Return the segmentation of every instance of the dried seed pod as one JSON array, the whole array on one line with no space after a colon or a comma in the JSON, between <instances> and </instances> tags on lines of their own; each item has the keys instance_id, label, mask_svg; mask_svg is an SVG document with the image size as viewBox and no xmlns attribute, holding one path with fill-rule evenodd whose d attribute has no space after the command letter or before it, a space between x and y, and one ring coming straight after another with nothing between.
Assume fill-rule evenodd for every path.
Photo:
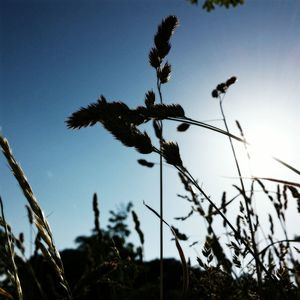
<instances>
[{"instance_id":1,"label":"dried seed pod","mask_svg":"<svg viewBox=\"0 0 300 300\"><path fill-rule=\"evenodd\" d=\"M186 220L193 214L194 210L193 209L188 213L189 214L183 217L176 217L173 219L178 220L185 221Z\"/></svg>"}]
</instances>

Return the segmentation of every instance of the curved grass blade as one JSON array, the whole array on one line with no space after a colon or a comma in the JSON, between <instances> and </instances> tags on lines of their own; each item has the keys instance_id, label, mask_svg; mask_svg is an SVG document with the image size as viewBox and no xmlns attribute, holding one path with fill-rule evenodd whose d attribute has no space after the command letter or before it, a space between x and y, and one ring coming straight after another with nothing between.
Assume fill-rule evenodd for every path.
<instances>
[{"instance_id":1,"label":"curved grass blade","mask_svg":"<svg viewBox=\"0 0 300 300\"><path fill-rule=\"evenodd\" d=\"M293 182L279 179L264 177L253 177L254 180L263 180L270 181L278 183L281 183L285 185L291 186L295 186L300 187L300 183Z\"/></svg>"}]
</instances>

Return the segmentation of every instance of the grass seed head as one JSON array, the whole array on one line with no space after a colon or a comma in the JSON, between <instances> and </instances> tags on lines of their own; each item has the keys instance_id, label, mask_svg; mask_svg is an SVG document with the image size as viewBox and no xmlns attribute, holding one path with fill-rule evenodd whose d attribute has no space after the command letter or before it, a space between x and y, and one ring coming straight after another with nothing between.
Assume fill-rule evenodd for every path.
<instances>
[{"instance_id":1,"label":"grass seed head","mask_svg":"<svg viewBox=\"0 0 300 300\"><path fill-rule=\"evenodd\" d=\"M169 17L165 18L159 26L156 34L154 38L154 43L156 48L158 52L159 57L163 59L169 52L171 48L170 42L169 42L171 37L174 32L175 28L177 27L179 23L177 17L175 16L167 16Z\"/></svg>"},{"instance_id":2,"label":"grass seed head","mask_svg":"<svg viewBox=\"0 0 300 300\"><path fill-rule=\"evenodd\" d=\"M158 50L156 48L152 48L149 53L149 62L152 67L156 69L158 69L159 68L162 61L162 60L159 56Z\"/></svg>"},{"instance_id":3,"label":"grass seed head","mask_svg":"<svg viewBox=\"0 0 300 300\"><path fill-rule=\"evenodd\" d=\"M154 94L153 90L151 90L147 92L145 96L145 104L147 108L148 106L148 108L152 106L153 104L154 106L155 100L155 92Z\"/></svg>"},{"instance_id":4,"label":"grass seed head","mask_svg":"<svg viewBox=\"0 0 300 300\"><path fill-rule=\"evenodd\" d=\"M158 75L159 78L161 83L163 84L168 82L170 78L171 74L171 66L167 61L162 68L163 69L159 70Z\"/></svg>"},{"instance_id":5,"label":"grass seed head","mask_svg":"<svg viewBox=\"0 0 300 300\"><path fill-rule=\"evenodd\" d=\"M178 144L173 142L163 142L162 145L162 153L167 163L176 166L181 167L183 166L182 161L180 156Z\"/></svg>"}]
</instances>

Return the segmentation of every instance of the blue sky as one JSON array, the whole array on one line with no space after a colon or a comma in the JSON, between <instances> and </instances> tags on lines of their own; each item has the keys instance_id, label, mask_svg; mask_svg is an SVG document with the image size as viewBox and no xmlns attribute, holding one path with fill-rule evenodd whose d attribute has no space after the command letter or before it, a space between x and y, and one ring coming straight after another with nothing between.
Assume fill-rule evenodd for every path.
<instances>
[{"instance_id":1,"label":"blue sky","mask_svg":"<svg viewBox=\"0 0 300 300\"><path fill-rule=\"evenodd\" d=\"M146 238L146 259L159 256L159 222L142 204L143 200L157 210L159 206L159 189L158 168L144 169L135 162L142 157L132 149L125 148L100 126L76 131L67 130L64 122L69 115L80 107L95 101L102 94L109 100L120 100L132 107L142 104L145 92L156 87L155 73L148 63L148 54L158 25L164 17L173 14L179 18L180 24L172 39L172 47L168 60L173 67L172 80L162 88L165 103L180 103L185 109L186 115L199 120L220 119L218 104L210 95L212 88L232 75L236 75L239 80L228 92L224 106L232 132L238 133L234 123L238 118L250 140L264 148L269 147L283 159L299 168L299 142L300 28L300 5L298 1L246 1L245 5L232 9L219 8L210 13L183 0L153 1L1 1L0 7L1 29L0 126L2 134L8 138L17 159L21 164L51 224L58 248L74 247L73 240L79 235L88 235L93 226L92 195L97 191L100 202L102 227L106 225L109 211L122 203L133 202ZM176 133L176 124L169 123L165 125L167 137L179 142L184 163L216 202L220 201L223 190L227 190L230 196L236 194L231 184L236 183L236 174L227 138L198 128L192 128L184 134ZM165 167L165 219L190 235L190 241L203 240L204 222L195 217L183 224L174 222L172 218L189 213L189 205L175 195L183 191L174 169ZM29 240L26 212L24 208L26 202L4 159L0 156L0 193L4 201L7 218L16 232L24 231ZM257 160L254 171L291 180L300 180L289 172L264 158ZM166 228L165 250L166 256L178 256ZM291 212L291 233L300 225ZM266 198L257 200L258 209L267 209ZM188 256L195 258L197 249L190 249L184 244ZM158 157L152 156L144 158L158 162ZM223 123L213 122L219 127ZM136 240L134 232L131 239Z\"/></svg>"}]
</instances>

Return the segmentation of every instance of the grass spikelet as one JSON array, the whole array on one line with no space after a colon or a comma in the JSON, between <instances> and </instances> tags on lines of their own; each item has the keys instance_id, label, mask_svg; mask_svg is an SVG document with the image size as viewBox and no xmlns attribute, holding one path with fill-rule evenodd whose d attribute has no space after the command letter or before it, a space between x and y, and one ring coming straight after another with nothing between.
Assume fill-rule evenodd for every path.
<instances>
[{"instance_id":1,"label":"grass spikelet","mask_svg":"<svg viewBox=\"0 0 300 300\"><path fill-rule=\"evenodd\" d=\"M28 220L30 224L33 224L33 214L31 208L27 205L25 205L27 212Z\"/></svg>"},{"instance_id":2,"label":"grass spikelet","mask_svg":"<svg viewBox=\"0 0 300 300\"><path fill-rule=\"evenodd\" d=\"M237 81L237 77L235 76L230 77L228 80L227 80L225 84L226 84L227 88L228 87L233 84Z\"/></svg>"},{"instance_id":3,"label":"grass spikelet","mask_svg":"<svg viewBox=\"0 0 300 300\"><path fill-rule=\"evenodd\" d=\"M182 161L180 156L178 144L173 142L163 142L162 145L162 154L165 159L167 163L176 166L181 167L183 166Z\"/></svg>"},{"instance_id":4,"label":"grass spikelet","mask_svg":"<svg viewBox=\"0 0 300 300\"><path fill-rule=\"evenodd\" d=\"M159 121L155 120L153 120L153 126L156 137L160 140L162 139L162 127Z\"/></svg>"},{"instance_id":5,"label":"grass spikelet","mask_svg":"<svg viewBox=\"0 0 300 300\"><path fill-rule=\"evenodd\" d=\"M146 167L151 168L154 166L154 163L150 162L146 161L148 160L143 159L139 159L138 162L139 164Z\"/></svg>"},{"instance_id":6,"label":"grass spikelet","mask_svg":"<svg viewBox=\"0 0 300 300\"><path fill-rule=\"evenodd\" d=\"M270 229L272 236L274 233L274 226L273 219L271 215L272 214L268 214L269 217Z\"/></svg>"},{"instance_id":7,"label":"grass spikelet","mask_svg":"<svg viewBox=\"0 0 300 300\"><path fill-rule=\"evenodd\" d=\"M143 133L138 130L134 125L123 122L116 118L106 118L103 122L104 127L113 134L116 139L123 143L123 145L130 147L135 147L137 151L143 154L147 154L153 152L153 147L150 139L147 133Z\"/></svg>"},{"instance_id":8,"label":"grass spikelet","mask_svg":"<svg viewBox=\"0 0 300 300\"><path fill-rule=\"evenodd\" d=\"M214 255L218 261L218 264L222 265L225 271L229 274L231 274L232 270L232 264L228 258L227 258L219 241L216 235L214 233L210 239L210 244L213 251Z\"/></svg>"},{"instance_id":9,"label":"grass spikelet","mask_svg":"<svg viewBox=\"0 0 300 300\"><path fill-rule=\"evenodd\" d=\"M65 287L66 292L68 299L72 299L72 295L67 282L65 278L63 266L59 253L54 243L52 233L49 225L40 206L26 177L22 169L15 159L12 153L11 149L7 140L0 135L0 145L2 149L3 153L7 160L14 175L20 186L23 193L27 200L32 211L33 220L38 230L39 236L48 247L48 252L50 255L46 257L50 262L52 266L56 272L59 276L61 285Z\"/></svg>"},{"instance_id":10,"label":"grass spikelet","mask_svg":"<svg viewBox=\"0 0 300 300\"><path fill-rule=\"evenodd\" d=\"M211 246L211 241L208 236L207 238L206 236L206 240L204 245L202 251L203 256L206 257L207 263L206 267L207 267L208 269L209 265L213 259L213 254Z\"/></svg>"},{"instance_id":11,"label":"grass spikelet","mask_svg":"<svg viewBox=\"0 0 300 300\"><path fill-rule=\"evenodd\" d=\"M178 25L179 24L178 20L176 16L168 16L168 17L164 19L158 27L157 33L156 34L154 38L154 43L157 50L157 52L158 56L162 59L168 54L171 48L170 41L170 39L175 29Z\"/></svg>"},{"instance_id":12,"label":"grass spikelet","mask_svg":"<svg viewBox=\"0 0 300 300\"><path fill-rule=\"evenodd\" d=\"M177 126L177 131L182 132L186 131L190 126L190 124L186 123L181 123L181 124Z\"/></svg>"},{"instance_id":13,"label":"grass spikelet","mask_svg":"<svg viewBox=\"0 0 300 300\"><path fill-rule=\"evenodd\" d=\"M147 117L148 117L160 120L170 118L181 118L185 116L184 110L181 105L177 104L172 104L166 105L168 104L157 104L152 106L146 111L145 112Z\"/></svg>"},{"instance_id":14,"label":"grass spikelet","mask_svg":"<svg viewBox=\"0 0 300 300\"><path fill-rule=\"evenodd\" d=\"M187 216L181 217L176 217L173 219L183 221L187 220L191 215L192 217L192 215L194 211L193 208L188 214Z\"/></svg>"},{"instance_id":15,"label":"grass spikelet","mask_svg":"<svg viewBox=\"0 0 300 300\"><path fill-rule=\"evenodd\" d=\"M16 246L23 256L25 256L25 252L24 239L24 234L22 232L18 235L20 236L14 240Z\"/></svg>"},{"instance_id":16,"label":"grass spikelet","mask_svg":"<svg viewBox=\"0 0 300 300\"><path fill-rule=\"evenodd\" d=\"M162 68L158 72L158 76L161 83L163 84L167 83L170 79L171 73L171 66L167 61Z\"/></svg>"},{"instance_id":17,"label":"grass spikelet","mask_svg":"<svg viewBox=\"0 0 300 300\"><path fill-rule=\"evenodd\" d=\"M94 193L93 198L93 205L94 219L94 223L95 227L94 229L95 231L98 235L101 240L102 236L102 233L100 227L100 211L98 207L98 198L96 193Z\"/></svg>"},{"instance_id":18,"label":"grass spikelet","mask_svg":"<svg viewBox=\"0 0 300 300\"><path fill-rule=\"evenodd\" d=\"M71 129L79 129L83 127L86 127L95 125L96 123L101 121L102 117L102 110L106 103L106 100L102 95L101 98L95 103L89 105L85 108L81 107L80 110L79 110L75 112L67 119L66 124L67 122L67 127Z\"/></svg>"},{"instance_id":19,"label":"grass spikelet","mask_svg":"<svg viewBox=\"0 0 300 300\"><path fill-rule=\"evenodd\" d=\"M153 90L151 90L147 92L145 96L145 104L147 108L148 108L154 105L155 101L155 92L154 94Z\"/></svg>"},{"instance_id":20,"label":"grass spikelet","mask_svg":"<svg viewBox=\"0 0 300 300\"><path fill-rule=\"evenodd\" d=\"M15 261L15 256L13 244L12 239L12 233L11 233L8 225L5 219L3 204L1 197L0 197L1 219L1 224L4 228L5 232L5 236L7 245L7 252L8 252L6 256L8 257L7 266L7 273L13 286L15 287L18 300L22 300L23 298L23 294L21 285L18 274L18 270ZM7 294L4 290L3 294Z\"/></svg>"},{"instance_id":21,"label":"grass spikelet","mask_svg":"<svg viewBox=\"0 0 300 300\"><path fill-rule=\"evenodd\" d=\"M148 154L152 152L153 152L153 148L150 137L148 135L146 132L142 133L138 131L135 136L135 147L138 152L142 154Z\"/></svg>"},{"instance_id":22,"label":"grass spikelet","mask_svg":"<svg viewBox=\"0 0 300 300\"><path fill-rule=\"evenodd\" d=\"M132 217L135 225L135 229L138 234L140 241L143 247L144 243L144 235L140 227L140 222L136 213L133 209L132 211Z\"/></svg>"},{"instance_id":23,"label":"grass spikelet","mask_svg":"<svg viewBox=\"0 0 300 300\"><path fill-rule=\"evenodd\" d=\"M186 241L188 240L188 236L185 236L187 235L179 231L179 229L175 228L177 227L171 226L172 229L175 233L178 239L179 240Z\"/></svg>"},{"instance_id":24,"label":"grass spikelet","mask_svg":"<svg viewBox=\"0 0 300 300\"><path fill-rule=\"evenodd\" d=\"M159 68L162 61L162 60L159 55L158 50L154 47L152 48L151 49L149 53L149 62L152 67L156 69Z\"/></svg>"},{"instance_id":25,"label":"grass spikelet","mask_svg":"<svg viewBox=\"0 0 300 300\"><path fill-rule=\"evenodd\" d=\"M300 194L297 189L293 186L288 186L288 188L292 194L293 198L295 198L297 201L297 209L300 214Z\"/></svg>"}]
</instances>

